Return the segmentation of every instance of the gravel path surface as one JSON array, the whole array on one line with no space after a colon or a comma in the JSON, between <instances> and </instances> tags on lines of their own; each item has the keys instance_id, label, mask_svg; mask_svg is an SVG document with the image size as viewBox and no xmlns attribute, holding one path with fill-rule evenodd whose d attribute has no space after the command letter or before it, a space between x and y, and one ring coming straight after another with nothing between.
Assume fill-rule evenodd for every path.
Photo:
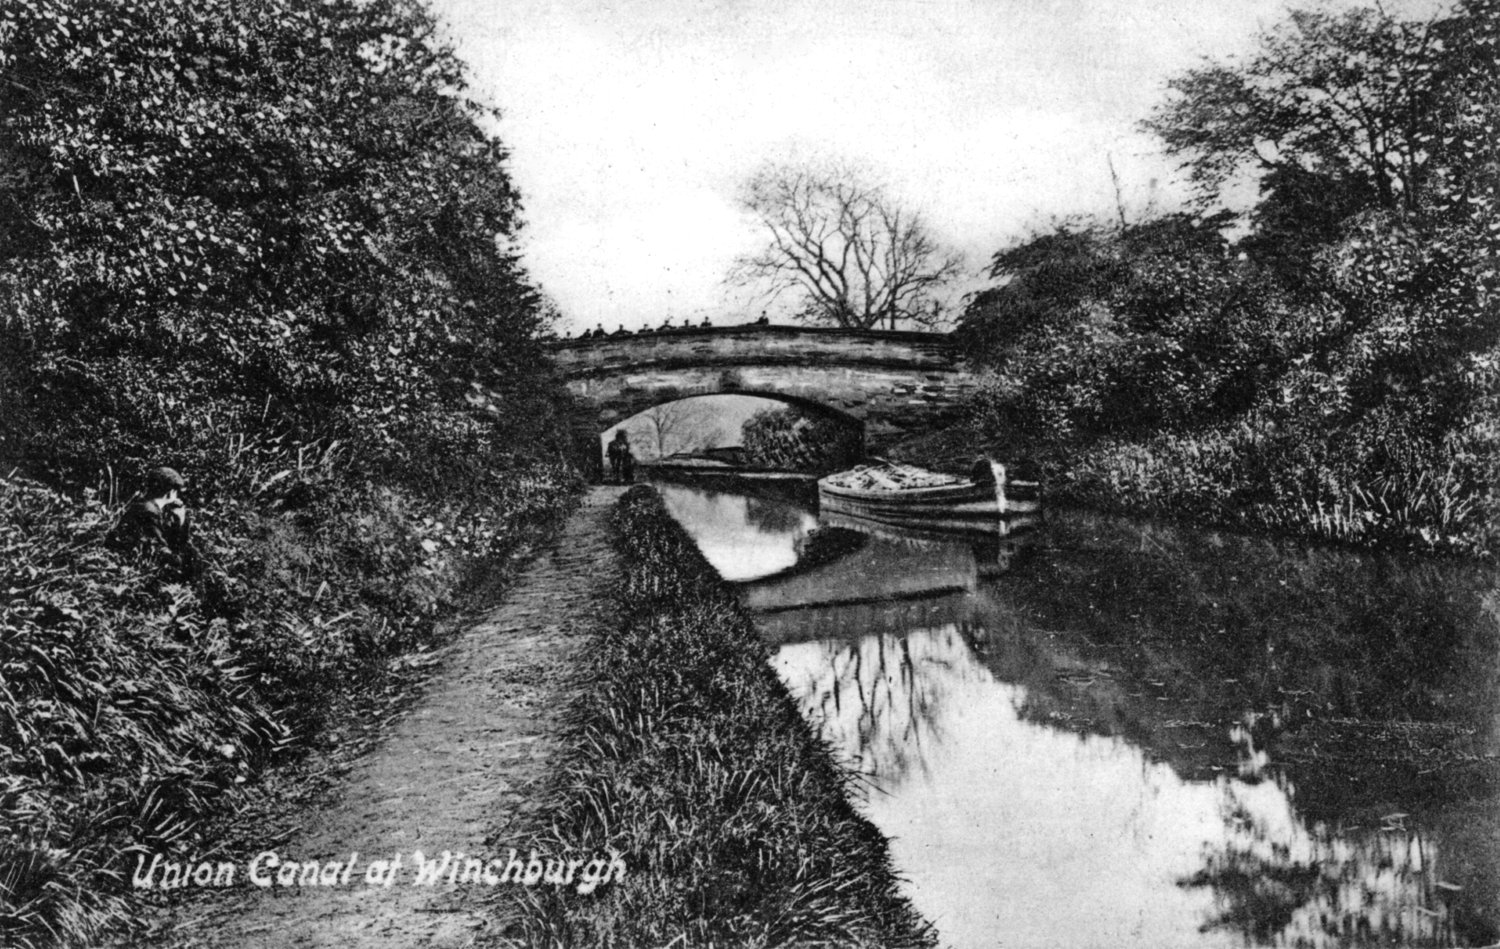
<instances>
[{"instance_id":1,"label":"gravel path surface","mask_svg":"<svg viewBox=\"0 0 1500 949\"><path fill-rule=\"evenodd\" d=\"M279 860L320 861L332 881L329 861L350 867L347 883L261 888L244 885L249 866L238 865L238 886L185 905L164 941L174 945L237 947L457 947L483 943L497 929L500 904L492 887L470 883L415 884L417 850L430 860L445 850L505 860L509 845L526 840L547 778L576 649L605 603L605 590L617 570L606 518L622 488L594 488L557 537L523 570L501 605L451 643L420 700L367 755L353 763L333 804L298 821L304 832L274 849ZM400 854L402 862L390 887L365 883L371 862Z\"/></svg>"}]
</instances>

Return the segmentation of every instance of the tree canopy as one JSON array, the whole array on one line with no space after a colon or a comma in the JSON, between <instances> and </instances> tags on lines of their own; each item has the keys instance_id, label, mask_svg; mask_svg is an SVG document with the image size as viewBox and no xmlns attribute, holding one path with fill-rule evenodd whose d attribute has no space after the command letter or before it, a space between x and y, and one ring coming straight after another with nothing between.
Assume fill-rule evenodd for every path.
<instances>
[{"instance_id":1,"label":"tree canopy","mask_svg":"<svg viewBox=\"0 0 1500 949\"><path fill-rule=\"evenodd\" d=\"M1367 186L1382 208L1415 201L1430 160L1428 115L1433 105L1439 73L1434 57L1444 48L1433 23L1402 21L1375 8L1358 8L1338 13L1302 10L1260 38L1260 49L1245 62L1212 63L1177 76L1168 84L1172 95L1145 124L1175 153L1185 155L1194 182L1211 192L1247 165L1261 172L1295 168L1336 180L1352 178Z\"/></svg>"},{"instance_id":2,"label":"tree canopy","mask_svg":"<svg viewBox=\"0 0 1500 949\"><path fill-rule=\"evenodd\" d=\"M1146 123L1185 164L1202 198L1196 211L1128 225L1077 224L1042 233L994 254L990 288L974 296L960 325L974 350L998 369L997 383L977 404L980 422L1001 437L1067 454L1073 472L1116 450L1131 458L1128 476L1099 461L1115 489L1148 469L1123 446L1149 440L1171 458L1157 470L1180 504L1237 496L1247 509L1273 498L1276 512L1369 508L1358 529L1436 538L1489 505L1500 473L1500 309L1495 302L1500 283L1500 6L1493 0L1469 0L1430 22L1403 21L1378 9L1293 13L1245 59L1208 64L1175 77L1166 100ZM1235 186L1247 173L1259 183L1259 199L1236 228Z\"/></svg>"},{"instance_id":3,"label":"tree canopy","mask_svg":"<svg viewBox=\"0 0 1500 949\"><path fill-rule=\"evenodd\" d=\"M904 209L880 187L866 183L854 169L833 165L823 167L771 164L758 171L744 187L740 203L768 234L768 242L760 252L737 260L730 280L743 285L763 288L772 299L786 293L795 297L799 319L858 329L930 324L942 318L940 291L960 270L960 257L942 248L919 214Z\"/></svg>"}]
</instances>

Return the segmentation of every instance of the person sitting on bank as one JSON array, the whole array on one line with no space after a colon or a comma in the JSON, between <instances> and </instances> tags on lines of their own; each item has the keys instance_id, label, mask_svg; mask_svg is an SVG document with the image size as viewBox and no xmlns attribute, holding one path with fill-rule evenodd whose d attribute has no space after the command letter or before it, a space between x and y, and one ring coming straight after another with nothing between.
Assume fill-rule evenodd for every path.
<instances>
[{"instance_id":1,"label":"person sitting on bank","mask_svg":"<svg viewBox=\"0 0 1500 949\"><path fill-rule=\"evenodd\" d=\"M189 574L195 572L200 560L191 537L192 522L191 513L180 494L187 484L181 474L169 467L159 467L147 473L142 490L132 497L119 521L111 531L108 540L110 546L122 551L154 553Z\"/></svg>"}]
</instances>

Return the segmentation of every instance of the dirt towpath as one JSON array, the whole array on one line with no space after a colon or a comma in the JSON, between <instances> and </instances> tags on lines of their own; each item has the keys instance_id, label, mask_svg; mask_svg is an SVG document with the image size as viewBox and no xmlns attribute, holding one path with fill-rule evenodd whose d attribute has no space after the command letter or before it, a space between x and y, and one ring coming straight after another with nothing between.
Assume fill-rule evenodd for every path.
<instances>
[{"instance_id":1,"label":"dirt towpath","mask_svg":"<svg viewBox=\"0 0 1500 949\"><path fill-rule=\"evenodd\" d=\"M415 851L431 859L445 850L490 858L508 856L497 847L529 829L557 746L556 734L573 659L586 632L605 602L605 588L617 571L605 519L621 489L593 488L556 538L523 570L502 604L455 640L421 698L380 744L352 765L333 804L301 821L306 831L274 849L278 859L352 865L347 884L258 888L244 885L250 861L237 864L238 885L213 899L194 900L164 934L166 944L229 947L458 947L484 943L496 927L499 902L491 887L471 884L415 884ZM365 884L372 861L402 859L391 886Z\"/></svg>"}]
</instances>

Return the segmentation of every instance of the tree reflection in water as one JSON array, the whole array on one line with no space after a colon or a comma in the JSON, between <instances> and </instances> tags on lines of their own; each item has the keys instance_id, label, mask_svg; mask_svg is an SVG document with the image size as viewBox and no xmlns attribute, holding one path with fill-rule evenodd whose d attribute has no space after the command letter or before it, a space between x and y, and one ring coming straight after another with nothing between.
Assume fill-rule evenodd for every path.
<instances>
[{"instance_id":1,"label":"tree reflection in water","mask_svg":"<svg viewBox=\"0 0 1500 949\"><path fill-rule=\"evenodd\" d=\"M1419 830L1406 828L1402 813L1386 815L1380 828L1337 828L1300 820L1292 804L1296 794L1288 778L1271 769L1270 748L1283 724L1278 713L1248 712L1231 729L1231 737L1239 749L1239 781L1223 781L1224 840L1204 848L1205 868L1178 883L1188 888L1212 888L1217 913L1203 928L1238 931L1260 944L1326 947L1357 945L1448 946L1461 945L1448 900L1457 888L1438 877L1439 858L1436 843Z\"/></svg>"},{"instance_id":2,"label":"tree reflection in water","mask_svg":"<svg viewBox=\"0 0 1500 949\"><path fill-rule=\"evenodd\" d=\"M1058 944L1065 937L1134 945L1441 946L1475 944L1476 934L1456 925L1435 841L1393 814L1378 828L1310 823L1297 811L1292 783L1270 766L1275 717L1249 715L1232 727L1240 761L1221 759L1223 770L1210 780L1189 780L1121 736L1076 731L1063 720L1039 722L1021 715L1035 688L1004 683L978 662L957 622L898 634L876 634L849 641L794 642L778 652L778 670L808 720L843 758L872 780L883 830L917 847L899 850L900 869L912 879L919 908L943 919L943 937L954 944ZM997 854L1030 854L1043 861L1032 869L994 870L992 903L952 897L942 834L923 843L923 828L956 826L967 846ZM1098 892L1088 881L1071 880L1090 907L1066 921L1018 921L1015 907L1051 905L1070 882L1049 877L1048 860L1064 865L1088 852L1094 880L1135 878L1116 893ZM1118 927L1133 917L1142 898L1156 901L1149 925L1130 934ZM975 761L1004 762L985 788L974 788ZM1145 897L1156 874L1166 890L1203 898ZM1006 814L1005 819L965 824L977 813ZM1057 742L1063 734L1074 734L1077 744Z\"/></svg>"},{"instance_id":3,"label":"tree reflection in water","mask_svg":"<svg viewBox=\"0 0 1500 949\"><path fill-rule=\"evenodd\" d=\"M844 758L848 764L884 791L896 790L916 771L926 773L929 749L942 742L943 705L963 684L989 679L986 671L971 660L956 623L929 630L914 630L903 636L880 634L845 642L823 641L784 646L777 659L782 675L805 717Z\"/></svg>"},{"instance_id":4,"label":"tree reflection in water","mask_svg":"<svg viewBox=\"0 0 1500 949\"><path fill-rule=\"evenodd\" d=\"M1307 947L1370 946L1450 946L1466 944L1457 935L1448 901L1453 891L1438 875L1439 857L1434 843L1421 832L1400 827L1399 820L1376 829L1309 827L1297 817L1291 804L1292 789L1283 777L1256 785L1224 781L1225 840L1205 847L1203 870L1179 882L1182 887L1211 887L1217 914L1203 928L1239 931L1256 944Z\"/></svg>"}]
</instances>

